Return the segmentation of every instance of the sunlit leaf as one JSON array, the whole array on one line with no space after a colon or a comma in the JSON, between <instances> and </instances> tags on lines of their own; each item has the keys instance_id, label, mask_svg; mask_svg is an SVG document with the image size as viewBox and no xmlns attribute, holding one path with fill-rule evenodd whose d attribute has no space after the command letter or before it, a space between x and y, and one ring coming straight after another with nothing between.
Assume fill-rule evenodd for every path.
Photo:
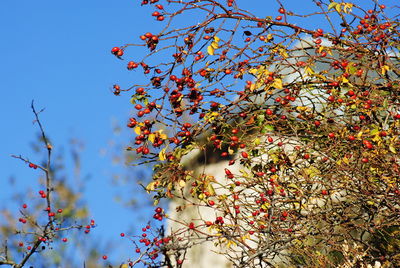
<instances>
[{"instance_id":1,"label":"sunlit leaf","mask_svg":"<svg viewBox=\"0 0 400 268\"><path fill-rule=\"evenodd\" d=\"M155 136L157 136L153 133L152 133L148 135L148 140L152 143L154 143L155 139Z\"/></svg>"},{"instance_id":2,"label":"sunlit leaf","mask_svg":"<svg viewBox=\"0 0 400 268\"><path fill-rule=\"evenodd\" d=\"M331 2L328 6L328 10L332 10L331 9L336 7L338 4L339 6L339 4L335 2Z\"/></svg>"},{"instance_id":3,"label":"sunlit leaf","mask_svg":"<svg viewBox=\"0 0 400 268\"><path fill-rule=\"evenodd\" d=\"M218 42L215 42L215 41L211 43L211 47L214 49L218 49L219 47Z\"/></svg>"},{"instance_id":4,"label":"sunlit leaf","mask_svg":"<svg viewBox=\"0 0 400 268\"><path fill-rule=\"evenodd\" d=\"M388 71L390 70L390 67L386 65L384 65L381 67L381 71L382 75L385 75L387 72Z\"/></svg>"},{"instance_id":5,"label":"sunlit leaf","mask_svg":"<svg viewBox=\"0 0 400 268\"><path fill-rule=\"evenodd\" d=\"M351 3L342 3L343 7L344 5L343 9L344 13L348 14L348 13L352 11L352 7L355 6Z\"/></svg>"},{"instance_id":6,"label":"sunlit leaf","mask_svg":"<svg viewBox=\"0 0 400 268\"><path fill-rule=\"evenodd\" d=\"M162 161L166 160L166 155L165 151L166 153L166 148L163 148L159 153L159 160Z\"/></svg>"},{"instance_id":7,"label":"sunlit leaf","mask_svg":"<svg viewBox=\"0 0 400 268\"><path fill-rule=\"evenodd\" d=\"M137 128L136 126L134 130L137 135L140 135L141 133L141 129L140 131L141 127L139 126L137 126Z\"/></svg>"},{"instance_id":8,"label":"sunlit leaf","mask_svg":"<svg viewBox=\"0 0 400 268\"><path fill-rule=\"evenodd\" d=\"M278 78L276 79L275 79L272 86L276 88L277 89L283 89L282 80Z\"/></svg>"},{"instance_id":9,"label":"sunlit leaf","mask_svg":"<svg viewBox=\"0 0 400 268\"><path fill-rule=\"evenodd\" d=\"M210 55L214 55L214 52L215 50L211 45L207 47L207 53Z\"/></svg>"}]
</instances>

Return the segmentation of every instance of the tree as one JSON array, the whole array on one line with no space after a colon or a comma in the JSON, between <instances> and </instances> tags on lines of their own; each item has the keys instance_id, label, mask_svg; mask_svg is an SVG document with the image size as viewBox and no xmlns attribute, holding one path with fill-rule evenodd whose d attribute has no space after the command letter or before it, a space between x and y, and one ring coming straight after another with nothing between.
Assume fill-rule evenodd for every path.
<instances>
[{"instance_id":1,"label":"tree","mask_svg":"<svg viewBox=\"0 0 400 268\"><path fill-rule=\"evenodd\" d=\"M127 70L143 71L143 78L128 86L114 85L114 95L128 95L136 114L128 120L127 127L131 128L136 140L125 149L136 156L132 164L152 166L153 177L144 188L154 199L154 222L168 220L159 228L153 223L143 227L141 237L130 237L136 253L121 266L174 267L193 267L193 252L199 249L213 251L236 267L368 267L375 264L393 268L400 264L400 248L399 132L400 124L399 79L400 75L398 6L391 4L387 7L376 0L358 2L306 1L310 6L308 13L299 14L293 7L278 0L275 9L260 17L240 7L246 1L186 0L142 0L142 5L162 28L158 33L143 32L138 44L128 44L112 48L110 53L127 62ZM52 245L62 231L73 228L90 230L92 225L74 224L72 214L66 228L55 212L55 197L59 190L54 187L50 163L52 150L34 109L48 156L44 165L38 165L21 156L16 156L34 169L41 169L45 175L45 187L40 196L46 204L46 213L38 224L35 217L22 217L20 221L32 219L30 229L21 233L28 238L30 248L24 248L21 261L8 257L6 245L0 255L0 264L21 267L45 245ZM170 212L157 205L163 200L170 201ZM130 61L131 55L144 55Z\"/></svg>"},{"instance_id":2,"label":"tree","mask_svg":"<svg viewBox=\"0 0 400 268\"><path fill-rule=\"evenodd\" d=\"M4 219L0 226L1 247L0 254L0 265L8 265L14 267L22 267L26 266L33 267L75 267L83 264L77 260L77 251L86 254L84 261L86 267L98 267L100 245L94 245L90 239L83 239L96 225L95 221L89 218L86 205L79 193L83 190L84 184L79 176L79 145L71 143L71 149L74 159L76 176L73 184L66 180L63 173L64 167L64 156L58 151L55 158L52 144L40 120L40 115L43 110L37 111L33 102L31 106L34 116L33 122L38 126L39 132L38 141L32 144L34 151L38 153L39 158L20 155L11 155L38 175L38 184L41 190L37 192L30 188L23 192L14 191L14 200L17 205L17 210L12 205L0 211ZM74 247L65 247L73 242ZM33 178L31 184L36 186Z\"/></svg>"},{"instance_id":3,"label":"tree","mask_svg":"<svg viewBox=\"0 0 400 268\"><path fill-rule=\"evenodd\" d=\"M149 249L135 261L157 266L181 266L190 261L186 254L192 249L211 241L217 251L237 267L263 267L279 265L292 265L343 267L372 264L377 261L393 267L400 263L399 248L399 119L399 40L397 6L387 7L377 1L352 2L312 1L314 9L305 14L298 14L278 0L278 9L261 18L240 8L241 1L216 1L212 0L180 1L143 0L142 5L151 9L152 15L165 27L158 33L143 33L137 46L145 48L144 57L127 63L128 70L142 69L146 80L124 88L114 85L114 95L131 92L131 102L137 111L127 124L136 134L135 143L126 148L138 155L137 163L153 164L154 176L145 189L153 195L155 204L165 198L174 200L177 212L156 208L155 219L168 218L170 233L165 240L140 239ZM121 60L135 45L129 44L110 51ZM323 28L305 26L310 19L321 24ZM222 161L217 170L202 165ZM156 259L161 252L165 257Z\"/></svg>"}]
</instances>

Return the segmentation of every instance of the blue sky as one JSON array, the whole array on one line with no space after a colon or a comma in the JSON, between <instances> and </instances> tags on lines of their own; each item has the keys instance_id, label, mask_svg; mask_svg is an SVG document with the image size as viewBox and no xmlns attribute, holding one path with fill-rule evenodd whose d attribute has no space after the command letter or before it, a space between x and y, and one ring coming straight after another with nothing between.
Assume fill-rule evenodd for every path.
<instances>
[{"instance_id":1,"label":"blue sky","mask_svg":"<svg viewBox=\"0 0 400 268\"><path fill-rule=\"evenodd\" d=\"M126 84L135 77L127 71L122 63L110 54L110 49L114 46L138 40L138 36L143 32L141 21L144 14L138 10L139 5L133 1L96 1L92 0L52 1L1 1L0 6L0 18L2 41L0 45L0 67L1 85L0 116L2 124L0 154L0 207L9 206L8 199L15 189L24 190L24 185L33 184L38 172L28 168L22 163L10 157L11 154L21 154L28 157L33 161L38 160L32 152L30 143L36 139L37 127L31 123L34 117L30 109L31 100L35 100L37 109L46 108L41 117L47 133L52 139L55 154L64 148L67 164L71 164L68 152L68 139L77 138L83 142L85 148L81 154L82 176L90 175L84 197L98 226L93 235L104 240L116 240L120 243L119 232L129 232L129 227L144 219L114 200L116 195L131 194L133 186L116 186L111 183L113 173L122 174L130 173L131 177L135 178L135 171L113 164L110 155L100 153L110 148L110 142L128 144L127 135L116 136L113 130L113 125L124 125L130 113L129 98L117 97L111 94L112 85L116 82ZM128 241L119 253L120 257L127 258L132 251ZM7 179L12 175L16 180L16 186L10 187Z\"/></svg>"},{"instance_id":2,"label":"blue sky","mask_svg":"<svg viewBox=\"0 0 400 268\"><path fill-rule=\"evenodd\" d=\"M62 148L68 153L68 139L77 138L86 146L81 154L82 168L82 175L90 175L84 196L93 217L97 222L96 237L105 241L120 241L119 233L128 231L131 226L141 227L147 221L141 216L145 210L132 211L115 202L115 195L126 197L135 193L140 200L139 187L112 184L112 174L128 174L131 179L140 176L137 170L131 168L113 164L111 155L108 151L113 143L125 145L130 141L125 128L122 135L116 135L113 129L116 124L124 126L132 108L127 97L115 97L110 93L115 82L128 87L141 74L127 71L125 67L126 62L121 62L110 54L111 47L139 41L139 36L148 31L156 31L157 24L151 16L152 9L140 7L139 0L108 1L104 0L80 0L58 1L43 0L35 1L0 1L0 31L2 39L0 43L0 74L1 80L0 119L2 125L0 135L0 208L7 206L10 195L16 188L22 190L37 177L23 163L11 158L10 154L21 154L25 156L34 156L30 144L34 140L38 129L32 124L33 116L30 109L30 103L34 99L38 109L45 108L45 112L41 116L47 132L52 139L55 151ZM278 16L276 1L265 0L239 1L244 9L253 9L258 16ZM115 259L125 259L133 254L128 242L119 246ZM282 2L288 4L299 13L307 9L307 4L298 4L303 1L287 0ZM10 176L16 177L16 185L11 188L8 182ZM309 25L315 24L315 28L324 27L309 20ZM141 56L127 54L132 58ZM386 1L387 5L395 1ZM67 157L67 165L71 161Z\"/></svg>"}]
</instances>

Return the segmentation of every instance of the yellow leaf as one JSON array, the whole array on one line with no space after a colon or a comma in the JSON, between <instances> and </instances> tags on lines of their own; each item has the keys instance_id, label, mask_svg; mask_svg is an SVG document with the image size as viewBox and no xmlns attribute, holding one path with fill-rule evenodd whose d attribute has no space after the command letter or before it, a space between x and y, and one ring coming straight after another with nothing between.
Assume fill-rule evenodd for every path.
<instances>
[{"instance_id":1,"label":"yellow leaf","mask_svg":"<svg viewBox=\"0 0 400 268\"><path fill-rule=\"evenodd\" d=\"M134 130L137 135L140 135L141 133L140 127L138 125L137 128L136 126Z\"/></svg>"},{"instance_id":2,"label":"yellow leaf","mask_svg":"<svg viewBox=\"0 0 400 268\"><path fill-rule=\"evenodd\" d=\"M186 182L184 180L180 180L179 182L179 186L183 188L184 186L185 188Z\"/></svg>"},{"instance_id":3,"label":"yellow leaf","mask_svg":"<svg viewBox=\"0 0 400 268\"><path fill-rule=\"evenodd\" d=\"M339 4L335 2L331 2L328 7L328 11L329 10L336 7L336 6Z\"/></svg>"},{"instance_id":4,"label":"yellow leaf","mask_svg":"<svg viewBox=\"0 0 400 268\"><path fill-rule=\"evenodd\" d=\"M237 246L237 245L234 241L230 240L228 240L227 245L226 244L227 248L230 248L233 244L233 246Z\"/></svg>"},{"instance_id":5,"label":"yellow leaf","mask_svg":"<svg viewBox=\"0 0 400 268\"><path fill-rule=\"evenodd\" d=\"M390 70L389 66L385 65L381 67L381 71L382 75L386 75L384 74L388 73L386 72Z\"/></svg>"},{"instance_id":6,"label":"yellow leaf","mask_svg":"<svg viewBox=\"0 0 400 268\"><path fill-rule=\"evenodd\" d=\"M283 49L283 48L279 50L279 54L284 58L288 58L289 56L286 50L287 49Z\"/></svg>"},{"instance_id":7,"label":"yellow leaf","mask_svg":"<svg viewBox=\"0 0 400 268\"><path fill-rule=\"evenodd\" d=\"M166 134L162 134L161 133L160 138L164 140L168 138L168 136Z\"/></svg>"},{"instance_id":8,"label":"yellow leaf","mask_svg":"<svg viewBox=\"0 0 400 268\"><path fill-rule=\"evenodd\" d=\"M211 44L211 47L214 49L218 49L219 47L219 46L218 42L213 41Z\"/></svg>"},{"instance_id":9,"label":"yellow leaf","mask_svg":"<svg viewBox=\"0 0 400 268\"><path fill-rule=\"evenodd\" d=\"M166 156L165 151L166 153L166 148L163 148L159 153L159 160L162 161L166 160Z\"/></svg>"},{"instance_id":10,"label":"yellow leaf","mask_svg":"<svg viewBox=\"0 0 400 268\"><path fill-rule=\"evenodd\" d=\"M213 197L215 194L215 190L211 183L210 182L207 186L208 191Z\"/></svg>"},{"instance_id":11,"label":"yellow leaf","mask_svg":"<svg viewBox=\"0 0 400 268\"><path fill-rule=\"evenodd\" d=\"M312 68L311 69L308 65L305 69L305 71L307 75L311 75L315 74L315 73Z\"/></svg>"},{"instance_id":12,"label":"yellow leaf","mask_svg":"<svg viewBox=\"0 0 400 268\"><path fill-rule=\"evenodd\" d=\"M214 40L215 42L219 42L220 40L220 38L216 36L214 36Z\"/></svg>"},{"instance_id":13,"label":"yellow leaf","mask_svg":"<svg viewBox=\"0 0 400 268\"><path fill-rule=\"evenodd\" d=\"M274 80L273 87L275 87L277 89L283 89L282 80L278 78Z\"/></svg>"},{"instance_id":14,"label":"yellow leaf","mask_svg":"<svg viewBox=\"0 0 400 268\"><path fill-rule=\"evenodd\" d=\"M257 71L257 69L253 68L248 71L250 74L256 75Z\"/></svg>"},{"instance_id":15,"label":"yellow leaf","mask_svg":"<svg viewBox=\"0 0 400 268\"><path fill-rule=\"evenodd\" d=\"M261 69L260 67L260 73L262 71L264 72L263 73L264 76L268 76L270 74L269 70L265 69L267 70L263 70L265 71L262 70L265 68Z\"/></svg>"},{"instance_id":16,"label":"yellow leaf","mask_svg":"<svg viewBox=\"0 0 400 268\"><path fill-rule=\"evenodd\" d=\"M211 45L207 47L207 53L210 55L214 55L214 52L215 50Z\"/></svg>"},{"instance_id":17,"label":"yellow leaf","mask_svg":"<svg viewBox=\"0 0 400 268\"><path fill-rule=\"evenodd\" d=\"M241 238L242 241L245 241L250 238L250 234L246 234L247 235L243 235Z\"/></svg>"},{"instance_id":18,"label":"yellow leaf","mask_svg":"<svg viewBox=\"0 0 400 268\"><path fill-rule=\"evenodd\" d=\"M152 181L154 182L150 182L146 187L146 190L149 192L155 190L155 186L156 188L157 181Z\"/></svg>"},{"instance_id":19,"label":"yellow leaf","mask_svg":"<svg viewBox=\"0 0 400 268\"><path fill-rule=\"evenodd\" d=\"M309 176L311 178L312 178L320 174L320 171L316 168L312 166L311 167L304 169L305 174Z\"/></svg>"},{"instance_id":20,"label":"yellow leaf","mask_svg":"<svg viewBox=\"0 0 400 268\"><path fill-rule=\"evenodd\" d=\"M268 210L270 208L270 204L266 202L267 203L262 204L261 208L265 210Z\"/></svg>"},{"instance_id":21,"label":"yellow leaf","mask_svg":"<svg viewBox=\"0 0 400 268\"><path fill-rule=\"evenodd\" d=\"M347 13L347 14L352 11L352 7L355 6L351 3L342 3L342 5L344 5L343 11L345 12L343 13Z\"/></svg>"},{"instance_id":22,"label":"yellow leaf","mask_svg":"<svg viewBox=\"0 0 400 268\"><path fill-rule=\"evenodd\" d=\"M151 143L154 143L155 139L155 135L156 134L153 133L149 134L148 139Z\"/></svg>"},{"instance_id":23,"label":"yellow leaf","mask_svg":"<svg viewBox=\"0 0 400 268\"><path fill-rule=\"evenodd\" d=\"M395 147L394 147L391 145L389 145L389 149L392 153L396 154L396 150Z\"/></svg>"},{"instance_id":24,"label":"yellow leaf","mask_svg":"<svg viewBox=\"0 0 400 268\"><path fill-rule=\"evenodd\" d=\"M341 5L338 4L334 7L335 9L338 13L341 13Z\"/></svg>"},{"instance_id":25,"label":"yellow leaf","mask_svg":"<svg viewBox=\"0 0 400 268\"><path fill-rule=\"evenodd\" d=\"M300 112L303 112L301 111L306 112L310 112L311 110L311 108L306 106L299 106L295 108L297 109L296 110Z\"/></svg>"},{"instance_id":26,"label":"yellow leaf","mask_svg":"<svg viewBox=\"0 0 400 268\"><path fill-rule=\"evenodd\" d=\"M268 34L266 40L266 41L270 41L274 39L272 38L274 38L272 34Z\"/></svg>"}]
</instances>

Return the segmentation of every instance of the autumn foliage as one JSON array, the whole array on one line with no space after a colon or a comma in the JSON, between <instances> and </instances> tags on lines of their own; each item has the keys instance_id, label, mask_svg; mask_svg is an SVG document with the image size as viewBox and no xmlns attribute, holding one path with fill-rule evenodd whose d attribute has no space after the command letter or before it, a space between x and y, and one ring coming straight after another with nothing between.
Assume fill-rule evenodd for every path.
<instances>
[{"instance_id":1,"label":"autumn foliage","mask_svg":"<svg viewBox=\"0 0 400 268\"><path fill-rule=\"evenodd\" d=\"M113 48L112 53L128 62L127 69L145 73L144 82L123 87L114 85L115 95L129 95L135 112L127 125L135 131L135 142L127 148L137 155L136 163L153 163L154 175L146 190L153 195L156 203L162 199L172 199L178 212L156 213L155 219L169 218L171 242L159 246L159 252L165 254L156 265L180 266L192 260L184 258L189 249L210 241L237 267L259 267L279 265L338 266L350 267L378 262L394 266L400 263L399 248L399 133L400 119L399 96L399 56L398 7L388 7L375 1L364 1L361 6L351 2L313 1L313 9L307 14L299 14L278 0L278 10L268 11L262 19L240 8L240 1L145 1L141 4L165 27L158 33L143 33L137 45L144 47L143 58L130 59L131 44ZM324 28L302 26L308 20L320 21ZM220 170L209 174L207 166L220 162ZM198 215L188 212L198 209Z\"/></svg>"}]
</instances>

